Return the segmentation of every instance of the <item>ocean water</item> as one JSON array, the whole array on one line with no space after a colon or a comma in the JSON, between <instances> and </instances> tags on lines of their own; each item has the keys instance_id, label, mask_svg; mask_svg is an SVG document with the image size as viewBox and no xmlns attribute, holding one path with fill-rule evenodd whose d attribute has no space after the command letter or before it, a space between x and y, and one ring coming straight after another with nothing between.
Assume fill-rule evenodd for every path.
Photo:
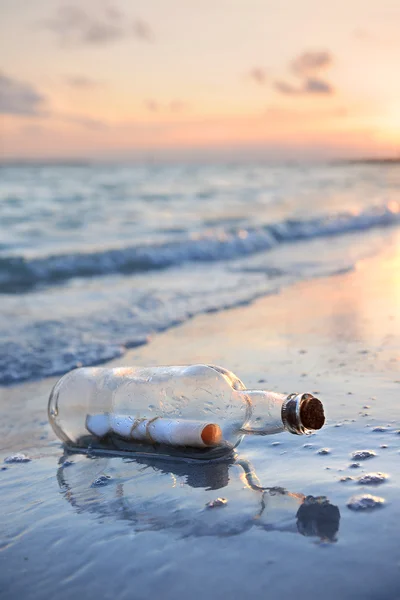
<instances>
[{"instance_id":1,"label":"ocean water","mask_svg":"<svg viewBox=\"0 0 400 600\"><path fill-rule=\"evenodd\" d=\"M352 270L359 259L379 251L400 223L400 167L395 164L340 164L313 166L223 165L113 166L4 166L0 168L0 385L62 373L76 366L96 364L122 355L127 348L150 342L152 334L182 322L201 312L214 312L252 301L255 297L275 293L292 282Z\"/></svg>"}]
</instances>

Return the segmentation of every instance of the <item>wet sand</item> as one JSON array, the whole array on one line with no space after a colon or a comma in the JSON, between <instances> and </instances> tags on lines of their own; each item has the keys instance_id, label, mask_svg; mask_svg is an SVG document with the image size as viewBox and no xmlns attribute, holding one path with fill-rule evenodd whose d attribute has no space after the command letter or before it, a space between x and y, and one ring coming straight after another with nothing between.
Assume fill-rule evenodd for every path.
<instances>
[{"instance_id":1,"label":"wet sand","mask_svg":"<svg viewBox=\"0 0 400 600\"><path fill-rule=\"evenodd\" d=\"M220 364L234 371L249 388L263 388L285 392L310 391L322 398L328 418L323 430L307 438L288 434L243 440L235 462L193 466L171 462L66 456L47 422L46 403L55 378L0 389L0 417L2 507L0 517L0 587L3 599L103 598L144 600L153 596L164 599L283 598L396 599L400 590L400 547L398 540L400 509L400 236L394 234L384 253L360 262L354 272L295 285L252 304L221 313L204 315L163 334L111 364L183 364L199 362ZM384 504L365 511L347 507L351 497L367 494L384 499ZM4 458L22 451L32 459L29 463L3 463ZM389 475L378 483L359 482L364 475L379 472ZM353 460L350 453L366 449L376 454L366 460ZM209 509L205 505L219 497L227 498L227 504ZM262 494L256 485L275 488ZM325 496L330 504L315 498Z\"/></svg>"}]
</instances>

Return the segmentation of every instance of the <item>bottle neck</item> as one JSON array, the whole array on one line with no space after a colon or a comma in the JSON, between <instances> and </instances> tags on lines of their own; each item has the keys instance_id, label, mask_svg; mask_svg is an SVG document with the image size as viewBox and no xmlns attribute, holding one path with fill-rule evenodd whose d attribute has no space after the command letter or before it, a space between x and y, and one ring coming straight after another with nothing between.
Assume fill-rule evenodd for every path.
<instances>
[{"instance_id":1,"label":"bottle neck","mask_svg":"<svg viewBox=\"0 0 400 600\"><path fill-rule=\"evenodd\" d=\"M281 432L285 430L298 435L309 433L316 429L320 429L324 423L324 416L322 402L310 394L291 394L287 395L274 392L259 390L241 390L236 392L248 406L248 415L241 431L246 434L255 435L267 435Z\"/></svg>"},{"instance_id":2,"label":"bottle neck","mask_svg":"<svg viewBox=\"0 0 400 600\"><path fill-rule=\"evenodd\" d=\"M282 432L285 428L282 419L282 407L286 399L286 395L278 393L260 390L241 390L236 392L248 406L247 419L242 428L242 433L253 435L267 435Z\"/></svg>"}]
</instances>

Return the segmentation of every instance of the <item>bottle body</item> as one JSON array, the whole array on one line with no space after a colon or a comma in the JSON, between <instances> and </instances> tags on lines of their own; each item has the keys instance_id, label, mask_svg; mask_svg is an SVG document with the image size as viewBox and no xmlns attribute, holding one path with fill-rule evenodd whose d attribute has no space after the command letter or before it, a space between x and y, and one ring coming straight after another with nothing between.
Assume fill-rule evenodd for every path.
<instances>
[{"instance_id":1,"label":"bottle body","mask_svg":"<svg viewBox=\"0 0 400 600\"><path fill-rule=\"evenodd\" d=\"M216 454L232 450L246 433L265 434L283 431L286 425L282 417L282 409L287 399L286 395L267 392L257 392L246 390L244 384L232 373L220 367L205 365L189 365L191 366L100 368L80 368L68 373L57 382L50 396L48 413L51 425L61 440L71 447L84 448L107 448L125 451L147 451L153 446L186 447L198 454Z\"/></svg>"}]
</instances>

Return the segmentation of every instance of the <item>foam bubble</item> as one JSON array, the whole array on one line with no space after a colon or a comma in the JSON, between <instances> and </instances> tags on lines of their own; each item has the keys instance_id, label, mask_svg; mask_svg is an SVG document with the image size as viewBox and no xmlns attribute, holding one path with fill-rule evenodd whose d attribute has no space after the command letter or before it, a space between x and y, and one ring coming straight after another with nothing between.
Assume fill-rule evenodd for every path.
<instances>
[{"instance_id":1,"label":"foam bubble","mask_svg":"<svg viewBox=\"0 0 400 600\"><path fill-rule=\"evenodd\" d=\"M109 484L111 479L113 479L108 475L101 475L92 482L91 487L101 487L105 486Z\"/></svg>"},{"instance_id":2,"label":"foam bubble","mask_svg":"<svg viewBox=\"0 0 400 600\"><path fill-rule=\"evenodd\" d=\"M360 450L352 453L351 458L357 461L358 460L366 460L372 458L376 456L376 453L372 450Z\"/></svg>"},{"instance_id":3,"label":"foam bubble","mask_svg":"<svg viewBox=\"0 0 400 600\"><path fill-rule=\"evenodd\" d=\"M363 485L378 485L385 482L388 478L388 475L384 473L378 472L374 473L370 473L366 474L359 478L358 483L358 484Z\"/></svg>"},{"instance_id":4,"label":"foam bubble","mask_svg":"<svg viewBox=\"0 0 400 600\"><path fill-rule=\"evenodd\" d=\"M384 505L385 501L383 498L375 496L368 494L364 494L351 497L347 503L348 508L355 511L369 511L378 508L380 508Z\"/></svg>"},{"instance_id":5,"label":"foam bubble","mask_svg":"<svg viewBox=\"0 0 400 600\"><path fill-rule=\"evenodd\" d=\"M20 453L13 455L9 456L4 459L4 462L9 464L16 463L26 463L31 461L31 458L26 455L22 453Z\"/></svg>"},{"instance_id":6,"label":"foam bubble","mask_svg":"<svg viewBox=\"0 0 400 600\"><path fill-rule=\"evenodd\" d=\"M214 500L207 503L206 506L206 507L210 509L213 508L222 507L227 505L228 501L226 498L218 497L218 498Z\"/></svg>"}]
</instances>

